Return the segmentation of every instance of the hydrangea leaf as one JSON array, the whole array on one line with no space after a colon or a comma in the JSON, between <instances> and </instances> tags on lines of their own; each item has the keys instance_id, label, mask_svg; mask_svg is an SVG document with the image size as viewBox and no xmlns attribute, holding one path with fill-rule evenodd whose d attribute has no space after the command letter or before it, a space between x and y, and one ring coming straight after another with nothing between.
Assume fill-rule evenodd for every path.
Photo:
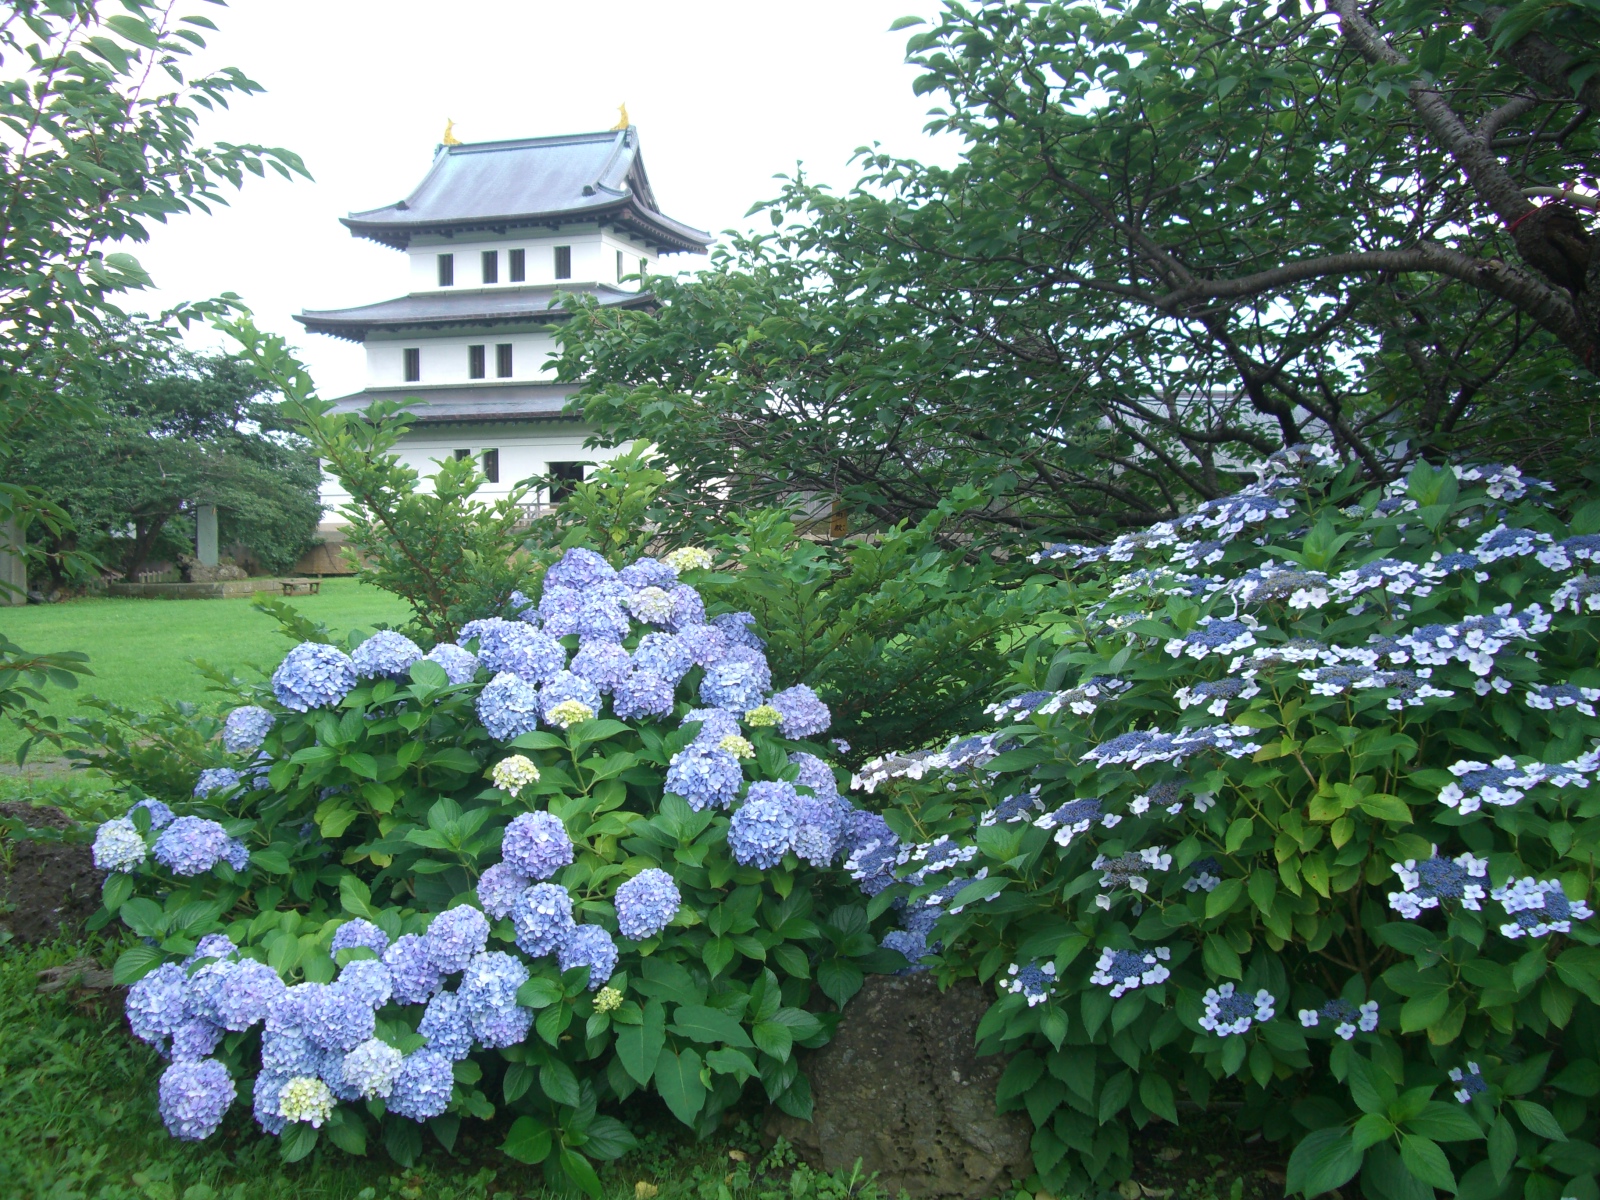
<instances>
[{"instance_id":1,"label":"hydrangea leaf","mask_svg":"<svg viewBox=\"0 0 1600 1200\"><path fill-rule=\"evenodd\" d=\"M702 1062L700 1055L691 1048L685 1048L681 1053L663 1045L654 1067L655 1086L658 1093L677 1118L686 1125L692 1125L703 1107L707 1093L700 1077Z\"/></svg>"},{"instance_id":2,"label":"hydrangea leaf","mask_svg":"<svg viewBox=\"0 0 1600 1200\"><path fill-rule=\"evenodd\" d=\"M660 1001L652 998L644 1007L642 1020L639 1024L623 1026L617 1032L617 1054L629 1076L642 1087L649 1083L665 1043L665 1011Z\"/></svg>"},{"instance_id":3,"label":"hydrangea leaf","mask_svg":"<svg viewBox=\"0 0 1600 1200\"><path fill-rule=\"evenodd\" d=\"M506 1155L520 1162L531 1165L542 1163L549 1155L552 1144L551 1130L544 1122L533 1116L523 1115L515 1119L501 1148Z\"/></svg>"},{"instance_id":4,"label":"hydrangea leaf","mask_svg":"<svg viewBox=\"0 0 1600 1200\"><path fill-rule=\"evenodd\" d=\"M743 1048L753 1047L754 1043L737 1018L725 1011L701 1005L681 1005L674 1011L672 1022L667 1028L668 1032L706 1044L723 1044Z\"/></svg>"}]
</instances>

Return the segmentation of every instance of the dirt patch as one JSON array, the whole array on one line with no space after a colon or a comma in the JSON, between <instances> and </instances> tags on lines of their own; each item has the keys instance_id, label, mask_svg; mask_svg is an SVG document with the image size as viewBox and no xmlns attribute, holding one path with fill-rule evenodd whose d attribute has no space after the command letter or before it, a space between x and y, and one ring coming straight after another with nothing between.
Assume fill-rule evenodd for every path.
<instances>
[{"instance_id":1,"label":"dirt patch","mask_svg":"<svg viewBox=\"0 0 1600 1200\"><path fill-rule=\"evenodd\" d=\"M49 839L50 835L76 832L76 824L56 809L19 802L0 803L0 814L8 828L14 824L45 833L45 838L28 837L26 832L0 832L0 926L21 942L36 943L52 941L61 934L81 936L86 920L100 907L101 878L93 866L89 844Z\"/></svg>"}]
</instances>

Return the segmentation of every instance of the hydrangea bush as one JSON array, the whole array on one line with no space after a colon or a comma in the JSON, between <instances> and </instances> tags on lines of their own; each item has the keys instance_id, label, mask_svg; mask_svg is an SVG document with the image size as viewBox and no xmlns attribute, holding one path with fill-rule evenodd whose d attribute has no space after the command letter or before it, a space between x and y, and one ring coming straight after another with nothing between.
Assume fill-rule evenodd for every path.
<instances>
[{"instance_id":1,"label":"hydrangea bush","mask_svg":"<svg viewBox=\"0 0 1600 1200\"><path fill-rule=\"evenodd\" d=\"M160 1111L174 1137L208 1138L239 1099L293 1160L324 1136L358 1154L378 1130L395 1158L411 1160L424 1122L448 1147L464 1116L505 1122L505 1152L595 1192L593 1160L615 1158L634 1143L607 1106L650 1088L681 1121L705 1132L749 1084L792 1114L810 1116L810 1094L793 1049L821 1044L867 969L904 965L871 934L862 893L836 865L857 852L862 815L841 797L822 742L830 714L806 687L777 688L747 613L709 615L691 580L707 559L692 550L615 569L595 552L574 548L547 572L538 598L514 596L516 619L480 618L429 651L389 630L347 646L305 641L227 718L182 787L141 800L95 835L106 908L143 939L118 960L131 1030L171 1060L160 1085Z\"/></svg>"},{"instance_id":2,"label":"hydrangea bush","mask_svg":"<svg viewBox=\"0 0 1600 1200\"><path fill-rule=\"evenodd\" d=\"M1300 447L1264 464L1258 485L1102 547L1050 546L1035 561L1062 576L1059 633L1028 656L1027 690L994 704L990 728L946 747L870 761L855 784L888 800L886 836L852 855L847 866L903 926L884 943L947 978L975 975L997 989L978 1033L981 1050L1010 1054L1000 1097L1033 1118L1036 1168L1052 1193L1127 1178L1130 1128L1220 1103L1289 1151L1288 1191L1314 1197L1353 1181L1373 1200L1432 1196L1595 1200L1600 1163L1600 927L1592 918L1599 817L1600 511L1593 504L1564 519L1546 488L1508 468L1418 467L1397 487L1371 491L1320 452Z\"/></svg>"}]
</instances>

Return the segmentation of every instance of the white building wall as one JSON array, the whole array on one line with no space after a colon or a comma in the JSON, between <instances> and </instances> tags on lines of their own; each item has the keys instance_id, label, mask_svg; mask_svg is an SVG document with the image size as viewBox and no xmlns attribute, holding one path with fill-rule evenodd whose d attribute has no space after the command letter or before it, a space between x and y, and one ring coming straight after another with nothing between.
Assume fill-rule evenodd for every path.
<instances>
[{"instance_id":1,"label":"white building wall","mask_svg":"<svg viewBox=\"0 0 1600 1200\"><path fill-rule=\"evenodd\" d=\"M415 238L409 249L412 293L470 289L589 283L616 284L615 251L622 250L626 259L625 276L638 273L637 259L644 256L655 270L657 257L646 243L626 233L592 225L571 227L557 232L484 239ZM555 247L563 245L572 247L572 276L559 281L555 275ZM453 254L454 285L442 290L438 283L438 256L443 253ZM499 251L497 283L485 284L482 279L482 251ZM510 280L509 251L518 248L525 250L526 280L515 282ZM637 281L622 286L637 289Z\"/></svg>"},{"instance_id":2,"label":"white building wall","mask_svg":"<svg viewBox=\"0 0 1600 1200\"><path fill-rule=\"evenodd\" d=\"M490 327L467 334L446 336L414 336L394 339L367 339L367 387L413 386L424 392L429 386L518 382L546 382L555 380L555 372L547 365L556 345L549 332L507 332ZM420 350L421 380L408 384L404 375L404 352L408 347ZM496 345L511 343L513 374L508 380L497 377ZM485 377L475 380L470 377L468 346L485 345Z\"/></svg>"},{"instance_id":3,"label":"white building wall","mask_svg":"<svg viewBox=\"0 0 1600 1200\"><path fill-rule=\"evenodd\" d=\"M579 422L553 421L496 424L428 425L413 427L396 446L398 457L420 475L419 491L432 491L431 477L437 472L439 461L454 459L456 450L466 450L481 465L484 450L499 450L499 482L485 484L478 494L487 504L505 498L519 481L548 473L551 463L581 461L595 463L607 461L623 451L619 448L585 450L584 443L592 431ZM336 510L351 500L336 478L325 475L322 490L325 523L344 524ZM542 492L526 497L528 503L546 503L550 497Z\"/></svg>"}]
</instances>

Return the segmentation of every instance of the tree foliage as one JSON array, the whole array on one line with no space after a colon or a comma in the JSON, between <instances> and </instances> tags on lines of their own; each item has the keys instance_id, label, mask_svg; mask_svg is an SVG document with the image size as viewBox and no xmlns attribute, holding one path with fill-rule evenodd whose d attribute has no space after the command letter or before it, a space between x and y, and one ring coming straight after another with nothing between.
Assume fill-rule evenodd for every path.
<instances>
[{"instance_id":1,"label":"tree foliage","mask_svg":"<svg viewBox=\"0 0 1600 1200\"><path fill-rule=\"evenodd\" d=\"M908 44L920 93L939 98L928 128L961 139L962 159L949 170L864 149L862 184L842 197L797 176L767 205L773 230L736 238L699 280L650 279L660 309L611 313L589 303L563 331L563 377L586 380L582 411L611 439L646 437L676 466L684 510L734 511L798 492L834 497L886 523L931 511L955 483L983 485L996 500L967 519L995 536L1052 528L1078 536L1159 519L1235 486L1237 463L1309 438L1328 442L1375 479L1394 478L1411 460L1468 445L1560 473L1582 466L1597 327L1585 215L1594 205L1595 16L1583 6L1302 5L1254 3L950 4Z\"/></svg>"}]
</instances>

